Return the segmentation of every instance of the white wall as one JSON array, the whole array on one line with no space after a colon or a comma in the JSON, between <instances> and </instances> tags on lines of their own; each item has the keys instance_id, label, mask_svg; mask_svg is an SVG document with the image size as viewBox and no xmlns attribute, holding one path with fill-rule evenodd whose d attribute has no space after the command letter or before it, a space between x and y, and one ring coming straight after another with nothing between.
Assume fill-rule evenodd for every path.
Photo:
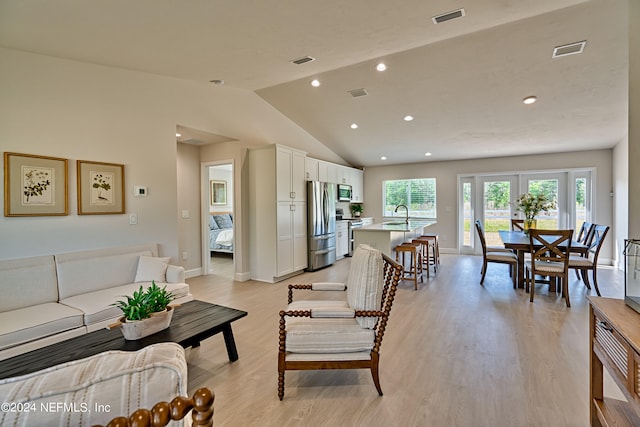
<instances>
[{"instance_id":1,"label":"white wall","mask_svg":"<svg viewBox=\"0 0 640 427\"><path fill-rule=\"evenodd\" d=\"M4 151L69 158L69 215L58 217L0 218L0 259L150 242L160 243L160 254L172 257L172 262L179 263L183 244L191 246L188 236L179 236L186 231L179 226L178 192L186 186L178 184L177 147L175 133L177 124L246 141L254 145L278 141L294 147L328 156L327 149L252 92L136 72L55 58L0 48L0 150ZM77 159L125 164L126 215L77 215L75 163ZM133 185L146 185L149 191L147 198L133 197ZM138 213L138 225L129 225L129 213ZM201 220L199 214L191 217L193 222ZM200 258L189 255L189 261Z\"/></svg>"},{"instance_id":2,"label":"white wall","mask_svg":"<svg viewBox=\"0 0 640 427\"><path fill-rule=\"evenodd\" d=\"M177 178L178 192L177 196L178 222L178 243L180 259L180 264L189 272L193 270L197 271L196 275L200 275L202 243L202 236L200 230L201 211L200 196L200 171L199 148L188 144L177 143ZM183 211L188 211L188 218L182 218ZM186 251L186 261L183 256Z\"/></svg>"},{"instance_id":3,"label":"white wall","mask_svg":"<svg viewBox=\"0 0 640 427\"><path fill-rule=\"evenodd\" d=\"M629 5L630 18L629 27L630 38L629 43L629 137L628 142L629 198L629 228L628 233L631 238L640 239L640 169L638 165L640 161L640 0L630 0Z\"/></svg>"},{"instance_id":4,"label":"white wall","mask_svg":"<svg viewBox=\"0 0 640 427\"><path fill-rule=\"evenodd\" d=\"M597 150L593 151L547 155L523 156L455 161L431 162L366 168L364 173L365 201L365 210L368 216L374 216L376 221L382 220L382 184L384 180L414 178L437 178L437 206L438 223L430 227L429 231L437 232L441 240L441 249L453 251L457 245L457 174L464 174L525 171L532 170L556 170L568 168L595 167L597 180L594 190L597 195L594 221L604 224L613 225L612 202L609 194L612 190L612 150ZM601 253L601 257L607 259L612 255L606 244Z\"/></svg>"},{"instance_id":5,"label":"white wall","mask_svg":"<svg viewBox=\"0 0 640 427\"><path fill-rule=\"evenodd\" d=\"M629 158L628 154L629 150L628 137L617 144L613 151L613 191L614 195L613 204L613 213L615 228L609 231L609 235L613 242L612 244L614 252L613 256L616 264L619 268L623 268L623 261L624 240L628 238L629 234Z\"/></svg>"}]
</instances>

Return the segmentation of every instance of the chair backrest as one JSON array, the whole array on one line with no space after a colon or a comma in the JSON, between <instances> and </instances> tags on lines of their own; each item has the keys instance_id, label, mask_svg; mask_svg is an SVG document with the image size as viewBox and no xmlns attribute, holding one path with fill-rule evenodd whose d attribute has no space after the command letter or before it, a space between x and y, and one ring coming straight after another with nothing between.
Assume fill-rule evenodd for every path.
<instances>
[{"instance_id":1,"label":"chair backrest","mask_svg":"<svg viewBox=\"0 0 640 427\"><path fill-rule=\"evenodd\" d=\"M568 266L569 255L571 242L573 234L573 230L553 230L529 229L530 248L532 260L536 261L551 262L559 262L564 263L566 272Z\"/></svg>"},{"instance_id":2,"label":"chair backrest","mask_svg":"<svg viewBox=\"0 0 640 427\"><path fill-rule=\"evenodd\" d=\"M601 248L605 238L610 228L609 226L594 224L592 227L591 232L590 241L586 243L589 247L589 255L593 256L593 260L594 264L597 263L597 259Z\"/></svg>"},{"instance_id":3,"label":"chair backrest","mask_svg":"<svg viewBox=\"0 0 640 427\"><path fill-rule=\"evenodd\" d=\"M381 251L367 245L361 244L354 252L352 258L350 268L346 282L347 292L347 301L350 308L357 310L379 310L381 306L384 286L384 263ZM360 327L372 329L376 326L377 317L357 318Z\"/></svg>"},{"instance_id":4,"label":"chair backrest","mask_svg":"<svg viewBox=\"0 0 640 427\"><path fill-rule=\"evenodd\" d=\"M511 219L511 231L524 231L524 219Z\"/></svg>"},{"instance_id":5,"label":"chair backrest","mask_svg":"<svg viewBox=\"0 0 640 427\"><path fill-rule=\"evenodd\" d=\"M385 254L382 254L383 262L383 269L384 283L380 310L386 315L379 318L375 329L376 332L373 351L378 352L379 354L381 342L385 332L390 312L395 296L396 291L404 270L403 266L397 263Z\"/></svg>"},{"instance_id":6,"label":"chair backrest","mask_svg":"<svg viewBox=\"0 0 640 427\"><path fill-rule=\"evenodd\" d=\"M483 226L481 221L476 219L475 224L476 230L478 234L480 241L483 253L483 256L486 256L486 241L485 239Z\"/></svg>"},{"instance_id":7,"label":"chair backrest","mask_svg":"<svg viewBox=\"0 0 640 427\"><path fill-rule=\"evenodd\" d=\"M582 224L577 237L575 238L576 242L583 244L588 244L588 240L592 238L593 224L589 222L585 221Z\"/></svg>"}]
</instances>

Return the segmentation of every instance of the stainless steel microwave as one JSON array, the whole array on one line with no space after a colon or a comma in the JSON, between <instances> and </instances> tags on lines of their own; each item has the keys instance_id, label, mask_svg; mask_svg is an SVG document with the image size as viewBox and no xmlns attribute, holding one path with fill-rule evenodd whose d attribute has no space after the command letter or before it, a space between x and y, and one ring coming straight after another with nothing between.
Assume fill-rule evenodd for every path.
<instances>
[{"instance_id":1,"label":"stainless steel microwave","mask_svg":"<svg viewBox=\"0 0 640 427\"><path fill-rule=\"evenodd\" d=\"M338 201L343 202L350 202L352 199L352 188L350 185L342 184L338 184Z\"/></svg>"}]
</instances>

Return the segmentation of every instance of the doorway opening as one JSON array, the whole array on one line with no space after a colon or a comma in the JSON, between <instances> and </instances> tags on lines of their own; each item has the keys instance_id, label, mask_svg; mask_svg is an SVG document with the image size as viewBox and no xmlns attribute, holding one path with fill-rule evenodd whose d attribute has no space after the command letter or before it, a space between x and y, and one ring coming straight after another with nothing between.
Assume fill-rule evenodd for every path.
<instances>
[{"instance_id":1,"label":"doorway opening","mask_svg":"<svg viewBox=\"0 0 640 427\"><path fill-rule=\"evenodd\" d=\"M203 241L205 245L203 265L205 274L213 274L233 280L235 273L235 254L234 195L234 168L233 161L221 161L204 163L203 174L203 208L205 220L203 226Z\"/></svg>"}]
</instances>

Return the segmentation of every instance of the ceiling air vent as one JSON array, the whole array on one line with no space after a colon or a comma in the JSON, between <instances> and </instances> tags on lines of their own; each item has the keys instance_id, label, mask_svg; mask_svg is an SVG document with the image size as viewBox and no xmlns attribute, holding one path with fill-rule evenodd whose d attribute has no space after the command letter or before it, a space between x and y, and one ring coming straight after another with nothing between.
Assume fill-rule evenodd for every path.
<instances>
[{"instance_id":1,"label":"ceiling air vent","mask_svg":"<svg viewBox=\"0 0 640 427\"><path fill-rule=\"evenodd\" d=\"M453 11L432 17L432 21L436 24L443 23L443 22L458 18L465 16L465 12L464 9L459 9L454 11Z\"/></svg>"},{"instance_id":2,"label":"ceiling air vent","mask_svg":"<svg viewBox=\"0 0 640 427\"><path fill-rule=\"evenodd\" d=\"M307 56L296 59L289 61L294 64L299 65L309 62L311 62L315 60L315 58L308 56Z\"/></svg>"},{"instance_id":3,"label":"ceiling air vent","mask_svg":"<svg viewBox=\"0 0 640 427\"><path fill-rule=\"evenodd\" d=\"M369 95L368 94L367 91L363 88L359 89L357 89L348 91L349 94L354 98L356 98Z\"/></svg>"},{"instance_id":4,"label":"ceiling air vent","mask_svg":"<svg viewBox=\"0 0 640 427\"><path fill-rule=\"evenodd\" d=\"M582 53L586 44L586 41L578 42L556 47L554 48L552 58L555 58L574 54L578 54Z\"/></svg>"}]
</instances>

